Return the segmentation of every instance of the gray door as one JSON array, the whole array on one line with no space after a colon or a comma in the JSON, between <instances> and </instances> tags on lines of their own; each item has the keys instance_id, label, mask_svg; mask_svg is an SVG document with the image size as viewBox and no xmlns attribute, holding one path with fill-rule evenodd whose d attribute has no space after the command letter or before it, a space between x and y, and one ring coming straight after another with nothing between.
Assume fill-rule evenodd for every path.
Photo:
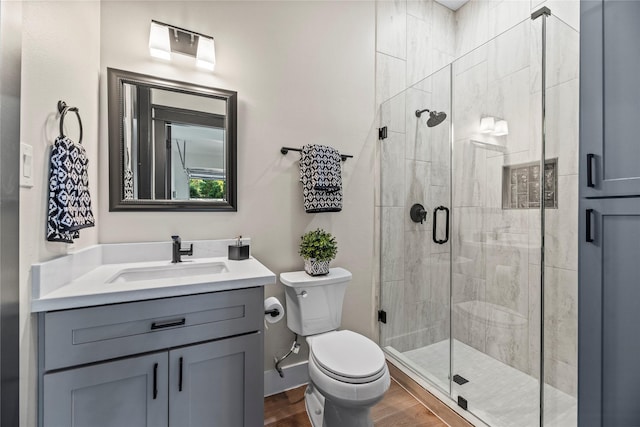
<instances>
[{"instance_id":1,"label":"gray door","mask_svg":"<svg viewBox=\"0 0 640 427\"><path fill-rule=\"evenodd\" d=\"M157 427L168 426L168 378L167 351L154 354L98 364L44 375L44 427Z\"/></svg>"},{"instance_id":2,"label":"gray door","mask_svg":"<svg viewBox=\"0 0 640 427\"><path fill-rule=\"evenodd\" d=\"M619 0L582 0L581 5L581 75L580 128L581 149L580 153L581 181L580 185L582 197L596 197L630 195L640 195L640 86L637 81L640 71L640 2Z\"/></svg>"},{"instance_id":3,"label":"gray door","mask_svg":"<svg viewBox=\"0 0 640 427\"><path fill-rule=\"evenodd\" d=\"M579 300L579 427L621 427L640 426L640 197L596 200L582 200L581 209Z\"/></svg>"},{"instance_id":4,"label":"gray door","mask_svg":"<svg viewBox=\"0 0 640 427\"><path fill-rule=\"evenodd\" d=\"M262 333L254 333L245 335L172 350L169 352L170 374L170 404L169 408L170 426L175 427L199 427L203 426L216 427L250 427L263 425L263 387Z\"/></svg>"}]
</instances>

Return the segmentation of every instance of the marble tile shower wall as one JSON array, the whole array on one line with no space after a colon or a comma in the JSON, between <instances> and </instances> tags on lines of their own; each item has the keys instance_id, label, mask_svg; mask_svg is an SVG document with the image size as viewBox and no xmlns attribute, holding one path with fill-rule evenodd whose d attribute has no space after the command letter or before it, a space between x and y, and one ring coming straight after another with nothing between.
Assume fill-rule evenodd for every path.
<instances>
[{"instance_id":1,"label":"marble tile shower wall","mask_svg":"<svg viewBox=\"0 0 640 427\"><path fill-rule=\"evenodd\" d=\"M431 238L433 208L440 205L449 205L449 128L448 121L435 128L426 128L426 118L415 118L415 109L433 108L442 111L450 112L450 76L447 68L426 79L425 78L452 62L455 52L455 17L452 11L432 0L377 1L376 100L380 108L381 122L388 127L388 138L381 142L379 155L381 164L380 195L377 199L376 212L381 220L381 293L388 316L388 324L381 324L381 344L405 351L443 340L449 336L449 245L435 245ZM413 223L409 217L409 208L415 203L422 203L429 212L425 224Z\"/></svg>"},{"instance_id":2,"label":"marble tile shower wall","mask_svg":"<svg viewBox=\"0 0 640 427\"><path fill-rule=\"evenodd\" d=\"M502 210L502 166L529 162L540 158L540 36L538 24L513 26L527 18L532 11L546 4L555 14L548 23L547 106L547 158L558 157L558 209L546 209L545 258L546 293L545 302L545 378L548 383L574 396L576 392L577 339L577 261L578 31L579 5L577 1L471 1L454 13L431 2L378 1L377 96L382 124L388 126L389 138L380 143L380 190L375 213L380 220L381 272L383 308L389 313L389 322L381 327L381 342L403 352L448 338L449 248L433 244L430 236L433 207L448 204L450 181L448 120L437 128L417 127L414 112L417 107L449 111L448 106L449 73L446 69L426 79L419 80L457 56L453 69L454 89L453 214L452 235L453 313L455 338L531 375L538 376L540 330L539 271L540 220L538 210ZM469 138L476 135L481 115L498 116L509 120L509 135L498 142L506 143L506 153L484 150L469 143ZM422 200L430 214L425 225L415 224L408 219L409 206ZM431 51L431 58L417 59L412 56ZM484 44L510 28L506 34Z\"/></svg>"}]
</instances>

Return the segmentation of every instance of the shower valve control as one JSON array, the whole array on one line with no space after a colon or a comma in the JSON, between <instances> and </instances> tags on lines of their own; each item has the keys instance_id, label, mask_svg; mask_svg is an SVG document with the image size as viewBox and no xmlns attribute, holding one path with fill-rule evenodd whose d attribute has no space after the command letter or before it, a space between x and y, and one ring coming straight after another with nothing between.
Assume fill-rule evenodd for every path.
<instances>
[{"instance_id":1,"label":"shower valve control","mask_svg":"<svg viewBox=\"0 0 640 427\"><path fill-rule=\"evenodd\" d=\"M423 206L423 205L419 204L415 204L411 207L410 212L410 217L414 222L422 224L426 220L427 214L427 212Z\"/></svg>"}]
</instances>

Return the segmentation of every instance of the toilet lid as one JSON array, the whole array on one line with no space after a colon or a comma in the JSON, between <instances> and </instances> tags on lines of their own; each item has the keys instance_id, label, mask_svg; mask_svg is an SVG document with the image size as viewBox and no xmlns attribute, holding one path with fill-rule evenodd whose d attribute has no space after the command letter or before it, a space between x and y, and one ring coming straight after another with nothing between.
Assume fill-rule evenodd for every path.
<instances>
[{"instance_id":1,"label":"toilet lid","mask_svg":"<svg viewBox=\"0 0 640 427\"><path fill-rule=\"evenodd\" d=\"M336 379L375 379L385 366L385 357L379 346L369 339L352 331L342 330L315 337L313 342L312 355L319 366L328 374L333 373Z\"/></svg>"}]
</instances>

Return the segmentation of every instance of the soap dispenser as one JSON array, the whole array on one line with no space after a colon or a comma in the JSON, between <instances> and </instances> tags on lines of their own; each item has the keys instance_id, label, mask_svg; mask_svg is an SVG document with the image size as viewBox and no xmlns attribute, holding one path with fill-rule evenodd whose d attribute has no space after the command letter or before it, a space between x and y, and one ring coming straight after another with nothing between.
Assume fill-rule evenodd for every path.
<instances>
[{"instance_id":1,"label":"soap dispenser","mask_svg":"<svg viewBox=\"0 0 640 427\"><path fill-rule=\"evenodd\" d=\"M246 244L242 245L242 236L237 236L237 240L235 245L228 245L228 260L244 260L249 258L250 249L250 245Z\"/></svg>"}]
</instances>

